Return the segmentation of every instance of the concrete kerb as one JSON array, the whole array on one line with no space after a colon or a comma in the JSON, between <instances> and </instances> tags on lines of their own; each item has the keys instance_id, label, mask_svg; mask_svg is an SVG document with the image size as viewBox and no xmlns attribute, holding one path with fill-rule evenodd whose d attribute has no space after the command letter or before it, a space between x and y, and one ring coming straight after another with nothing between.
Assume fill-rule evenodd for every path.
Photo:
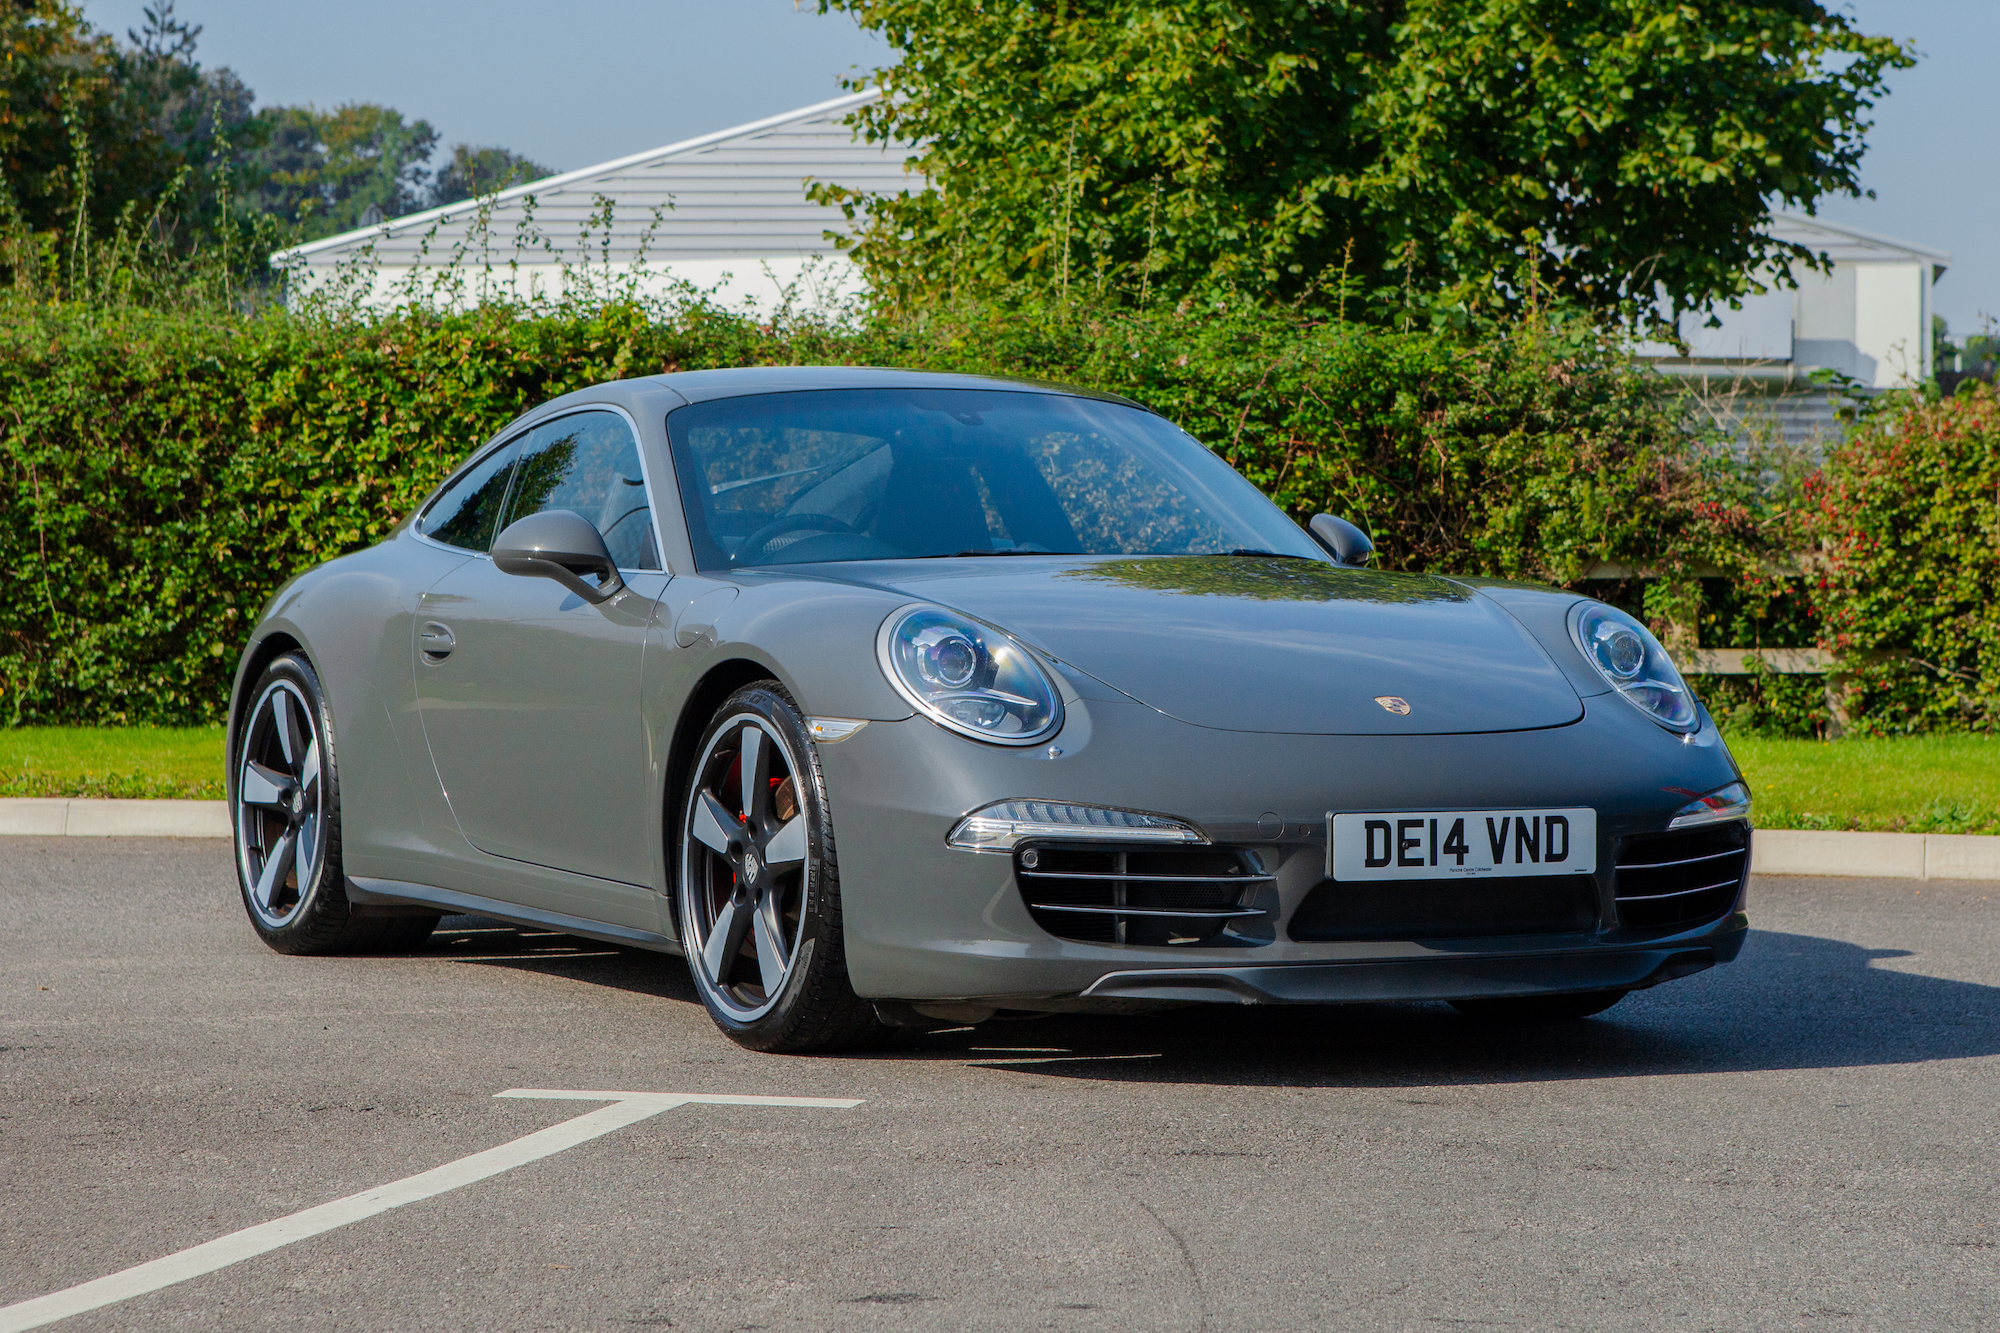
<instances>
[{"instance_id":1,"label":"concrete kerb","mask_svg":"<svg viewBox=\"0 0 2000 1333\"><path fill-rule=\"evenodd\" d=\"M1993 836L1784 830L1760 830L1755 834L1752 870L1756 874L1878 878L2000 880L2000 837ZM0 835L213 838L232 836L226 802L221 801L0 798Z\"/></svg>"},{"instance_id":2,"label":"concrete kerb","mask_svg":"<svg viewBox=\"0 0 2000 1333\"><path fill-rule=\"evenodd\" d=\"M2000 836L1784 830L1758 830L1753 841L1753 873L1766 874L1914 879L2000 880Z\"/></svg>"},{"instance_id":3,"label":"concrete kerb","mask_svg":"<svg viewBox=\"0 0 2000 1333\"><path fill-rule=\"evenodd\" d=\"M185 800L29 798L0 799L0 835L123 837L228 838L232 832L225 801Z\"/></svg>"}]
</instances>

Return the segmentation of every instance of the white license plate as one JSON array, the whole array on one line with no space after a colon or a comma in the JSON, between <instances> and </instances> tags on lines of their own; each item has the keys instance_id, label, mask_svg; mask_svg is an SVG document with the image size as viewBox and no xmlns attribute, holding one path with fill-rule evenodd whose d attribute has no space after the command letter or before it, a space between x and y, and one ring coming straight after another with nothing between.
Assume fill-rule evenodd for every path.
<instances>
[{"instance_id":1,"label":"white license plate","mask_svg":"<svg viewBox=\"0 0 2000 1333\"><path fill-rule=\"evenodd\" d=\"M1436 812L1344 813L1331 815L1333 879L1344 881L1427 879L1463 876L1533 876L1595 873L1595 810L1586 808Z\"/></svg>"}]
</instances>

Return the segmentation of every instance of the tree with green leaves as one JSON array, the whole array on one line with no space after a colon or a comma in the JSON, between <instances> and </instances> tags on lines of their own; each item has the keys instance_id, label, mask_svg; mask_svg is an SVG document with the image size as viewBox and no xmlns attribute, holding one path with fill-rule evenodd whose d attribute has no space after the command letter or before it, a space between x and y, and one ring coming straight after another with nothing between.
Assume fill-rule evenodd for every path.
<instances>
[{"instance_id":1,"label":"tree with green leaves","mask_svg":"<svg viewBox=\"0 0 2000 1333\"><path fill-rule=\"evenodd\" d=\"M232 286L227 274L249 268L259 236L268 241L273 228L231 206L230 182L257 139L249 89L228 69L203 70L191 56L200 28L177 19L172 0L156 0L126 45L92 29L70 0L16 0L0 8L0 271L30 296L80 299L159 286L182 294L213 279L224 292ZM160 269L198 256L204 275L156 282Z\"/></svg>"},{"instance_id":2,"label":"tree with green leaves","mask_svg":"<svg viewBox=\"0 0 2000 1333\"><path fill-rule=\"evenodd\" d=\"M173 188L182 168L204 165L216 145L247 121L249 94L227 69L207 76L188 58L200 30L176 19L171 0L146 9L146 23L125 46L91 28L76 5L64 0L17 0L0 8L0 173L10 211L32 232L72 229L80 212L95 229L108 230L129 203L154 201Z\"/></svg>"},{"instance_id":3,"label":"tree with green leaves","mask_svg":"<svg viewBox=\"0 0 2000 1333\"><path fill-rule=\"evenodd\" d=\"M426 120L407 122L395 108L356 102L325 113L310 107L273 107L258 112L266 141L253 163L258 178L248 200L252 208L297 221L306 240L339 233L376 221L415 211L427 205L427 161L439 137Z\"/></svg>"},{"instance_id":4,"label":"tree with green leaves","mask_svg":"<svg viewBox=\"0 0 2000 1333\"><path fill-rule=\"evenodd\" d=\"M427 123L375 104L348 104L328 112L309 107L253 107L254 94L231 69L202 67L195 55L202 29L177 17L174 0L154 0L125 42L91 27L75 0L0 0L0 276L34 299L194 302L237 299L272 280L266 260L273 249L549 174L547 169L503 148L459 146L434 181L427 164L439 137Z\"/></svg>"},{"instance_id":5,"label":"tree with green leaves","mask_svg":"<svg viewBox=\"0 0 2000 1333\"><path fill-rule=\"evenodd\" d=\"M453 146L451 159L437 171L429 201L433 207L487 195L506 188L553 175L553 170L503 147L478 147L462 143Z\"/></svg>"},{"instance_id":6,"label":"tree with green leaves","mask_svg":"<svg viewBox=\"0 0 2000 1333\"><path fill-rule=\"evenodd\" d=\"M1703 308L1753 291L1757 277L1815 257L1768 234L1769 206L1808 207L1827 194L1857 194L1868 108L1911 53L1811 0L1192 0L1168 6L1140 0L819 0L887 38L899 59L854 84L878 83L887 95L854 116L869 139L913 144L914 189L883 199L816 187L860 224L856 253L880 291L901 302L1028 281L1184 297L1218 286L1284 299L1344 282L1402 303L1473 312L1532 301L1539 290L1617 317Z\"/></svg>"}]
</instances>

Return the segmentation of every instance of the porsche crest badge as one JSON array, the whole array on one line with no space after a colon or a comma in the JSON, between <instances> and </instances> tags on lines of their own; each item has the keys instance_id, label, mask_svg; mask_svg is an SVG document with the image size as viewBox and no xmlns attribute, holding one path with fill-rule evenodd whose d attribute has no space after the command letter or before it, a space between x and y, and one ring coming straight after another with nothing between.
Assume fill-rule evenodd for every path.
<instances>
[{"instance_id":1,"label":"porsche crest badge","mask_svg":"<svg viewBox=\"0 0 2000 1333\"><path fill-rule=\"evenodd\" d=\"M1375 696L1375 702L1387 711L1399 715L1408 715L1411 711L1411 705L1401 697L1393 696Z\"/></svg>"}]
</instances>

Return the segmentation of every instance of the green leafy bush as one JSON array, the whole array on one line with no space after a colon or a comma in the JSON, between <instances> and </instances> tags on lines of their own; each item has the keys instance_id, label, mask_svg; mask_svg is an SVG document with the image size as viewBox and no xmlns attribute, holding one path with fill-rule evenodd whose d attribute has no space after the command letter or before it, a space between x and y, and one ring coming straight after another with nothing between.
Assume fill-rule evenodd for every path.
<instances>
[{"instance_id":1,"label":"green leafy bush","mask_svg":"<svg viewBox=\"0 0 2000 1333\"><path fill-rule=\"evenodd\" d=\"M1387 566L1569 582L1601 558L1683 572L1702 562L1749 568L1760 557L1756 530L1704 510L1733 485L1729 456L1686 433L1659 387L1586 329L1538 319L1475 338L1305 321L1249 307L1116 314L1034 302L940 308L919 322L840 327L808 322L771 328L696 303L667 314L616 305L593 311L414 313L378 320L24 308L0 332L0 562L0 718L10 722L208 723L220 718L237 652L266 597L292 573L381 539L458 460L521 410L590 382L667 370L763 363L860 363L1027 375L1111 389L1158 409L1203 439L1296 515L1344 512L1371 529Z\"/></svg>"},{"instance_id":2,"label":"green leafy bush","mask_svg":"<svg viewBox=\"0 0 2000 1333\"><path fill-rule=\"evenodd\" d=\"M1779 674L1758 663L1745 675L1696 675L1688 682L1725 732L1733 736L1754 736L1774 738L1827 738L1834 720L1825 677L1817 674Z\"/></svg>"},{"instance_id":3,"label":"green leafy bush","mask_svg":"<svg viewBox=\"0 0 2000 1333\"><path fill-rule=\"evenodd\" d=\"M292 573L379 540L463 454L515 414L544 399L599 380L661 369L658 332L630 310L571 320L518 320L502 312L364 323L127 311L93 312L74 307L25 313L0 330L0 450L7 476L0 498L0 557L10 575L0 593L0 717L18 721L205 722L219 718L236 653L265 598ZM689 328L677 340L685 351L702 346L701 331Z\"/></svg>"},{"instance_id":4,"label":"green leafy bush","mask_svg":"<svg viewBox=\"0 0 2000 1333\"><path fill-rule=\"evenodd\" d=\"M1942 729L1993 730L2000 721L2000 394L1974 380L1948 400L1903 394L1867 416L1813 482L1814 524L1825 551L1825 567L1817 592L1824 644L1841 658L1848 704L1859 730L1883 734Z\"/></svg>"}]
</instances>

